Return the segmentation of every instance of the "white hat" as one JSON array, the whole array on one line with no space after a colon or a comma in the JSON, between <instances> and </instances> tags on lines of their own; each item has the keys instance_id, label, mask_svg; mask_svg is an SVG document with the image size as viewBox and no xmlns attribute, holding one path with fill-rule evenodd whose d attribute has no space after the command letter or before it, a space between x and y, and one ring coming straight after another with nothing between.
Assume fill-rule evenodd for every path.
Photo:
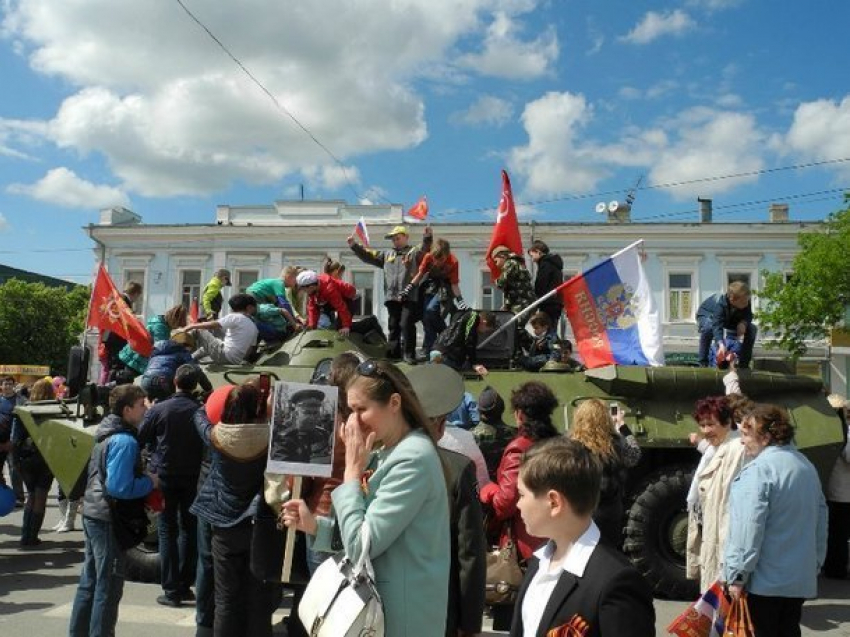
<instances>
[{"instance_id":1,"label":"white hat","mask_svg":"<svg viewBox=\"0 0 850 637\"><path fill-rule=\"evenodd\" d=\"M296 283L298 287L307 287L318 283L318 276L316 272L311 270L304 270L297 275L296 279Z\"/></svg>"}]
</instances>

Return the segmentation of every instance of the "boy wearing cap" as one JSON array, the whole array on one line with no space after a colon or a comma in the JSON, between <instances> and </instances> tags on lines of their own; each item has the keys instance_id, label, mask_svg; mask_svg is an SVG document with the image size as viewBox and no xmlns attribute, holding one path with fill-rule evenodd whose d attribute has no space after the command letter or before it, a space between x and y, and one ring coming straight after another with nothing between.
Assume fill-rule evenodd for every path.
<instances>
[{"instance_id":1,"label":"boy wearing cap","mask_svg":"<svg viewBox=\"0 0 850 637\"><path fill-rule=\"evenodd\" d=\"M204 317L208 320L214 320L218 317L223 303L222 288L231 285L231 280L230 271L226 269L220 269L215 272L213 276L203 289L202 296L202 308L204 313Z\"/></svg>"},{"instance_id":2,"label":"boy wearing cap","mask_svg":"<svg viewBox=\"0 0 850 637\"><path fill-rule=\"evenodd\" d=\"M417 296L414 292L411 282L425 253L431 249L432 233L430 226L425 226L422 246L409 246L409 233L405 226L397 225L384 237L392 241L392 249L384 251L371 250L357 243L353 234L347 238L347 243L357 257L365 263L384 269L385 308L387 308L389 337L388 342L388 358L397 359L402 357L402 348L405 362L411 363L415 361L417 306Z\"/></svg>"}]
</instances>

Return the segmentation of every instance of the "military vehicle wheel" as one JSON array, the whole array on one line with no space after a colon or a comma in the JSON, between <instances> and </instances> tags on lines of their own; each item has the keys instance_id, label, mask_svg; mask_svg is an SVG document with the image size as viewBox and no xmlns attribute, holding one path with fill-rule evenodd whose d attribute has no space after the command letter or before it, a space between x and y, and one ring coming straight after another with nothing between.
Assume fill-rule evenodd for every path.
<instances>
[{"instance_id":1,"label":"military vehicle wheel","mask_svg":"<svg viewBox=\"0 0 850 637\"><path fill-rule=\"evenodd\" d=\"M160 557L156 535L153 539L149 538L135 547L128 550L125 554L125 560L126 576L128 580L144 583L161 583Z\"/></svg>"},{"instance_id":2,"label":"military vehicle wheel","mask_svg":"<svg viewBox=\"0 0 850 637\"><path fill-rule=\"evenodd\" d=\"M671 599L691 601L699 595L698 582L685 578L685 563L687 532L686 498L693 471L691 467L682 465L668 467L650 475L636 491L634 500L628 511L624 552L653 588L656 596Z\"/></svg>"}]
</instances>

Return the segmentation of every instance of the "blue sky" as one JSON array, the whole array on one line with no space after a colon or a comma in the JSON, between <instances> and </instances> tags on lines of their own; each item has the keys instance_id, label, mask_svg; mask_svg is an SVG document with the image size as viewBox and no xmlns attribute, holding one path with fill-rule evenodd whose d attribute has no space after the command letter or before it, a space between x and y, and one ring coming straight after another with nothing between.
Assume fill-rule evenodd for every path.
<instances>
[{"instance_id":1,"label":"blue sky","mask_svg":"<svg viewBox=\"0 0 850 637\"><path fill-rule=\"evenodd\" d=\"M675 2L564 0L362 0L182 2L276 98L280 108L229 58L175 0L124 1L110 0L0 0L0 263L84 282L92 272L91 244L81 227L97 221L99 208L124 204L150 223L211 223L217 204L261 204L298 197L302 184L307 198L411 204L427 194L434 222L488 220L498 204L501 168L510 171L521 216L541 221L601 222L595 203L622 198L642 176L632 214L633 220L696 220L696 196L713 197L716 221L765 220L769 201L789 202L792 220L820 220L842 206L842 189L850 189L850 86L848 78L850 3L830 1L694 0ZM292 114L335 158L331 158L282 109Z\"/></svg>"}]
</instances>

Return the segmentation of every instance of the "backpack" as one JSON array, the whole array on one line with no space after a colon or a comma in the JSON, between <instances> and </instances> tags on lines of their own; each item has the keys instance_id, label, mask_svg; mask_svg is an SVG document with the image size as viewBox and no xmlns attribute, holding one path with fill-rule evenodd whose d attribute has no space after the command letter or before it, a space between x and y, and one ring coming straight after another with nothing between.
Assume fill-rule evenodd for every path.
<instances>
[{"instance_id":1,"label":"backpack","mask_svg":"<svg viewBox=\"0 0 850 637\"><path fill-rule=\"evenodd\" d=\"M103 496L109 507L113 532L120 548L125 551L138 545L147 537L149 521L145 505L145 498L124 499L114 498L106 494L106 479L107 475L105 461L108 443L108 438L101 454L100 460L99 473L103 490Z\"/></svg>"}]
</instances>

